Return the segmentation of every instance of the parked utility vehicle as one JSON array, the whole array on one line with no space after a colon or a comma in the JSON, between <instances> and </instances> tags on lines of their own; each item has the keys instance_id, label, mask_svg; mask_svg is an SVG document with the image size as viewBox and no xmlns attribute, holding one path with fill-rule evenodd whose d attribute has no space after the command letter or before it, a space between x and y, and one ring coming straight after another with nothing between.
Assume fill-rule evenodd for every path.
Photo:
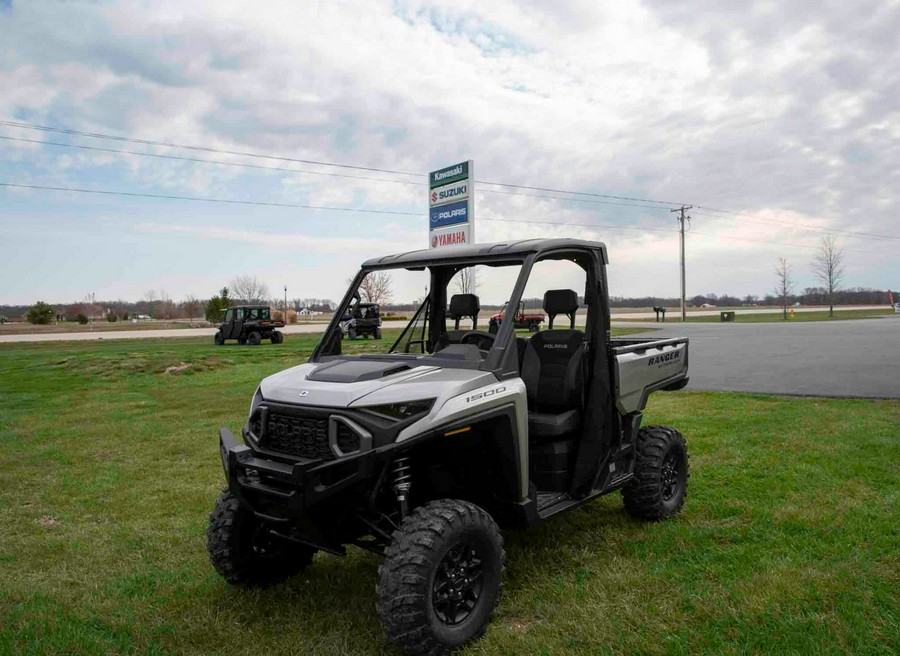
<instances>
[{"instance_id":1,"label":"parked utility vehicle","mask_svg":"<svg viewBox=\"0 0 900 656\"><path fill-rule=\"evenodd\" d=\"M527 329L531 332L538 332L545 318L543 312L533 310L526 312L523 301L520 301L517 312L514 317L514 328L519 329ZM508 303L496 314L491 317L489 323L489 332L494 334L499 330L499 326L503 319L508 309Z\"/></svg>"},{"instance_id":2,"label":"parked utility vehicle","mask_svg":"<svg viewBox=\"0 0 900 656\"><path fill-rule=\"evenodd\" d=\"M283 334L275 329L284 327L284 322L272 319L269 306L263 305L242 305L228 308L225 312L225 317L214 337L215 344L223 345L226 339L235 339L241 344L259 345L263 339L269 339L274 344L282 343L284 339Z\"/></svg>"},{"instance_id":3,"label":"parked utility vehicle","mask_svg":"<svg viewBox=\"0 0 900 656\"><path fill-rule=\"evenodd\" d=\"M688 339L610 338L605 245L568 238L448 247L372 259L365 262L308 362L264 379L254 394L241 445L227 428L220 428L220 452L229 490L216 502L207 531L210 562L232 584L263 585L282 580L309 566L316 551L343 556L347 544L385 555L378 590L381 619L388 636L408 654L442 653L483 634L500 594L505 554L498 526L532 527L608 493L621 489L626 510L636 517L658 521L681 511L688 482L687 443L676 429L659 426L641 427L642 412L651 391L681 389L687 382ZM568 265L577 273L587 312L584 329L574 328L579 299L575 289L549 289L543 295L543 309L550 317L567 316L569 326L517 338L512 321L503 319L496 334L476 329L481 302L475 294L456 294L449 301L454 323L448 328L448 284L460 270L473 266L510 272L509 307L517 307L531 275L542 266ZM427 275L431 287L411 321L385 354L344 355L339 324L366 274L385 271L396 276L407 270ZM459 326L471 318L472 330Z\"/></svg>"},{"instance_id":4,"label":"parked utility vehicle","mask_svg":"<svg viewBox=\"0 0 900 656\"><path fill-rule=\"evenodd\" d=\"M370 337L380 340L382 336L381 331L382 322L379 305L375 303L363 303L357 297L342 317L340 324L342 335L352 340L358 337Z\"/></svg>"}]
</instances>

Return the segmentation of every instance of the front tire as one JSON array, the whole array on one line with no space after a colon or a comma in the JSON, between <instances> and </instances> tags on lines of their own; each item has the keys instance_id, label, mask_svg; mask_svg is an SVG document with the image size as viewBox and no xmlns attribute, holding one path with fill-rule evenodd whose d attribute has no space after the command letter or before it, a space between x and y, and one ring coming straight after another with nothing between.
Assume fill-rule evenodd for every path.
<instances>
[{"instance_id":1,"label":"front tire","mask_svg":"<svg viewBox=\"0 0 900 656\"><path fill-rule=\"evenodd\" d=\"M300 544L289 542L270 533L265 523L260 520L249 510L243 507L230 492L225 492L216 502L207 527L207 544L210 562L221 576L230 584L252 587L264 587L281 581L305 569L311 562L316 549Z\"/></svg>"},{"instance_id":2,"label":"front tire","mask_svg":"<svg viewBox=\"0 0 900 656\"><path fill-rule=\"evenodd\" d=\"M215 334L214 338L214 342L215 344L220 346L224 344L224 339L223 335L221 331L217 331Z\"/></svg>"},{"instance_id":3,"label":"front tire","mask_svg":"<svg viewBox=\"0 0 900 656\"><path fill-rule=\"evenodd\" d=\"M540 328L539 324L535 323L529 323L528 328L529 332L534 333L539 332Z\"/></svg>"},{"instance_id":4,"label":"front tire","mask_svg":"<svg viewBox=\"0 0 900 656\"><path fill-rule=\"evenodd\" d=\"M636 458L633 480L623 488L622 493L626 510L634 517L645 520L656 521L676 515L681 511L686 497L689 474L688 452L686 441L679 431L665 426L649 426L639 431L636 446Z\"/></svg>"},{"instance_id":5,"label":"front tire","mask_svg":"<svg viewBox=\"0 0 900 656\"><path fill-rule=\"evenodd\" d=\"M347 333L348 339L353 340L355 340L357 336L356 331L353 327L349 328Z\"/></svg>"},{"instance_id":6,"label":"front tire","mask_svg":"<svg viewBox=\"0 0 900 656\"><path fill-rule=\"evenodd\" d=\"M386 561L380 568L379 603L382 624L389 638L407 654L442 654L484 634L500 595L505 559L503 540L493 519L481 508L465 501L447 499L431 502L414 510L394 533L392 543L385 549Z\"/></svg>"},{"instance_id":7,"label":"front tire","mask_svg":"<svg viewBox=\"0 0 900 656\"><path fill-rule=\"evenodd\" d=\"M380 326L379 328L375 328L374 333L374 339L378 340L382 339L382 334Z\"/></svg>"}]
</instances>

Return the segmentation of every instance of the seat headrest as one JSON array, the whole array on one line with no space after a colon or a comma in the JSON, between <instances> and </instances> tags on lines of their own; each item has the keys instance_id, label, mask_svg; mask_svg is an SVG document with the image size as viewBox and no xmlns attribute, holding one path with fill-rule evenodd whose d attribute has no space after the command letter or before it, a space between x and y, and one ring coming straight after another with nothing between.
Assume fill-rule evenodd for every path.
<instances>
[{"instance_id":1,"label":"seat headrest","mask_svg":"<svg viewBox=\"0 0 900 656\"><path fill-rule=\"evenodd\" d=\"M449 307L449 312L451 318L470 317L476 317L480 310L480 301L478 296L474 294L456 294L451 297Z\"/></svg>"},{"instance_id":2,"label":"seat headrest","mask_svg":"<svg viewBox=\"0 0 900 656\"><path fill-rule=\"evenodd\" d=\"M571 315L577 312L578 306L578 299L577 294L574 290L566 289L560 289L556 290L549 290L545 293L543 301L543 309L549 315L565 314Z\"/></svg>"}]
</instances>

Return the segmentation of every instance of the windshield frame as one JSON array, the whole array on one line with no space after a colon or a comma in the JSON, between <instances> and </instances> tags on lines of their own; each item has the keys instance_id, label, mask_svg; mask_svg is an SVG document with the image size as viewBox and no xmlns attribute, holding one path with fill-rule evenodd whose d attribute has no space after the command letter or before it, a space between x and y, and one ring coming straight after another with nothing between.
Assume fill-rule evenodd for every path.
<instances>
[{"instance_id":1,"label":"windshield frame","mask_svg":"<svg viewBox=\"0 0 900 656\"><path fill-rule=\"evenodd\" d=\"M534 253L521 253L502 258L466 257L438 263L419 266L387 263L379 265L362 266L350 284L340 304L336 309L327 328L309 359L311 363L322 362L337 358L410 360L411 356L423 364L452 368L477 369L494 372L501 379L518 376L517 352L513 341L515 336L512 321L503 321L487 356L479 361L465 360L440 356L440 352L420 354L395 353L363 354L346 354L341 352L340 318L349 310L363 277L373 271L410 270L427 270L429 274L429 290L427 298L430 315L427 322L433 327L446 322L447 284L459 270L472 266L520 266L509 298L505 302L518 304L520 300L536 257ZM419 314L418 309L402 331L401 336L409 330ZM440 289L436 289L435 281L444 281Z\"/></svg>"}]
</instances>

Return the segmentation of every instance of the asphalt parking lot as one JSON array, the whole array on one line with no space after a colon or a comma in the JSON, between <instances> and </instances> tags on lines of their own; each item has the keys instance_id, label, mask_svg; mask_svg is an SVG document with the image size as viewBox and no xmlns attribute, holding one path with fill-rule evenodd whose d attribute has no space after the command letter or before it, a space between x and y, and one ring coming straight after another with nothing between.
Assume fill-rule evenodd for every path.
<instances>
[{"instance_id":1,"label":"asphalt parking lot","mask_svg":"<svg viewBox=\"0 0 900 656\"><path fill-rule=\"evenodd\" d=\"M723 324L681 323L653 324L659 330L648 335L663 337L687 336L690 340L689 353L690 382L687 389L700 390L843 397L900 398L900 315L881 318L823 322ZM616 322L615 326L640 326L648 324L628 324Z\"/></svg>"}]
</instances>

